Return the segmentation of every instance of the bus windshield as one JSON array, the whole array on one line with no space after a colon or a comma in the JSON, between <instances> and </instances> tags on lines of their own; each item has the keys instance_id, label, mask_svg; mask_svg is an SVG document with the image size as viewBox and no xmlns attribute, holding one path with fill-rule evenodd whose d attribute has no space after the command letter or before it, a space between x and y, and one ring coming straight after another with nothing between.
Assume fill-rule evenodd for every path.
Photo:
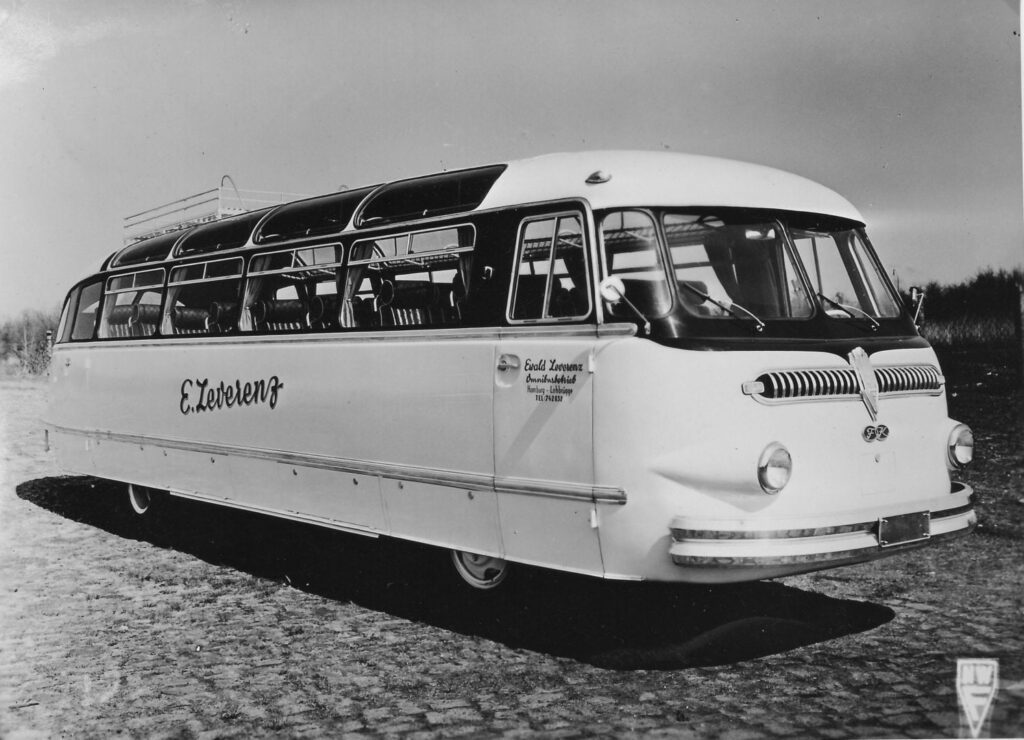
<instances>
[{"instance_id":1,"label":"bus windshield","mask_svg":"<svg viewBox=\"0 0 1024 740\"><path fill-rule=\"evenodd\" d=\"M901 316L900 302L889 286L862 232L851 222L824 223L799 214L725 210L713 213L654 212L633 209L607 212L600 221L606 274L622 279L628 300L650 320L675 313L690 319L718 319L751 322L778 320L804 321L817 315L877 329L877 320ZM626 318L628 314L623 306L610 306L609 314Z\"/></svg>"},{"instance_id":2,"label":"bus windshield","mask_svg":"<svg viewBox=\"0 0 1024 740\"><path fill-rule=\"evenodd\" d=\"M821 300L828 315L837 318L856 316L876 318L889 318L899 316L900 310L896 298L888 288L880 270L870 251L862 234L852 229L824 230L801 229L793 228L790 233L816 294Z\"/></svg>"},{"instance_id":3,"label":"bus windshield","mask_svg":"<svg viewBox=\"0 0 1024 740\"><path fill-rule=\"evenodd\" d=\"M812 306L780 223L772 221L754 221L747 223L728 223L716 216L666 213L662 218L673 276L677 284L680 305L691 314L710 317L736 316L730 309L734 306L741 312L753 314L762 319L805 318L812 314Z\"/></svg>"}]
</instances>

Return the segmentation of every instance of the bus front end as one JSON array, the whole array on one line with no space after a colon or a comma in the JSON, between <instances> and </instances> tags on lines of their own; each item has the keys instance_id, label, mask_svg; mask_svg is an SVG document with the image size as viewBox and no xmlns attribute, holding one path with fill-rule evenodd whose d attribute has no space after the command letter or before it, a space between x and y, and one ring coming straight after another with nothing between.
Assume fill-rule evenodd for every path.
<instances>
[{"instance_id":1,"label":"bus front end","mask_svg":"<svg viewBox=\"0 0 1024 740\"><path fill-rule=\"evenodd\" d=\"M637 337L607 341L599 350L596 376L595 445L598 481L623 487L628 502L603 512L601 539L607 576L707 583L757 580L869 561L968 533L977 523L971 488L957 479L973 456L972 430L947 416L945 380L935 356L881 268L861 224L841 217L764 210L639 208L598 213L604 271L603 294L609 315L638 323Z\"/></svg>"}]
</instances>

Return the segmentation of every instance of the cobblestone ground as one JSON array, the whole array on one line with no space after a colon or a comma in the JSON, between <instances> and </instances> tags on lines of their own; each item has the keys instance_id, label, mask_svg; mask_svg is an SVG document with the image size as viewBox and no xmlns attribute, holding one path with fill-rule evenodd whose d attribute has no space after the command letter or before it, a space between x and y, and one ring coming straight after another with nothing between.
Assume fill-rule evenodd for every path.
<instances>
[{"instance_id":1,"label":"cobblestone ground","mask_svg":"<svg viewBox=\"0 0 1024 740\"><path fill-rule=\"evenodd\" d=\"M145 736L190 737L411 735L415 737L514 736L847 737L963 737L955 686L957 657L998 657L1001 685L986 732L996 737L1024 735L1024 558L1019 407L994 396L987 412L1008 414L994 443L1012 462L983 468L983 528L967 539L870 564L775 582L716 589L617 584L528 572L503 600L484 601L458 589L433 551L383 544L179 500L168 501L157 526L144 527L130 515L122 488L87 477L59 477L44 453L37 425L46 385L27 381L0 381L4 476L0 491L0 736Z\"/></svg>"}]
</instances>

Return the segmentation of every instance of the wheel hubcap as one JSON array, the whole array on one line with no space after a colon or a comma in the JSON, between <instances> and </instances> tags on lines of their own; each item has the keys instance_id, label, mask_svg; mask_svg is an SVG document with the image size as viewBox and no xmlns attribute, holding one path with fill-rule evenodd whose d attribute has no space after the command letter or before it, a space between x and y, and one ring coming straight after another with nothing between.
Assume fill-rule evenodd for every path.
<instances>
[{"instance_id":1,"label":"wheel hubcap","mask_svg":"<svg viewBox=\"0 0 1024 740\"><path fill-rule=\"evenodd\" d=\"M475 588L487 590L497 587L508 575L509 565L506 561L500 558L458 551L453 551L452 556L454 564L458 573L467 583Z\"/></svg>"},{"instance_id":2,"label":"wheel hubcap","mask_svg":"<svg viewBox=\"0 0 1024 740\"><path fill-rule=\"evenodd\" d=\"M130 503L135 512L140 515L145 514L149 509L151 505L151 497L148 489L144 487L129 484L128 490Z\"/></svg>"}]
</instances>

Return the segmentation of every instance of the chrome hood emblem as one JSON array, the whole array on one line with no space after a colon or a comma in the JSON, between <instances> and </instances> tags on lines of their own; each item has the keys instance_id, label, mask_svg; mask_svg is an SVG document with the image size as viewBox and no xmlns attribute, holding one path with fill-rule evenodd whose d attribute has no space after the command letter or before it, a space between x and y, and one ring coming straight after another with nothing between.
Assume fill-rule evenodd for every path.
<instances>
[{"instance_id":1,"label":"chrome hood emblem","mask_svg":"<svg viewBox=\"0 0 1024 740\"><path fill-rule=\"evenodd\" d=\"M860 396L873 422L877 419L879 404L879 388L869 356L861 347L857 347L849 353L848 358L857 378Z\"/></svg>"}]
</instances>

